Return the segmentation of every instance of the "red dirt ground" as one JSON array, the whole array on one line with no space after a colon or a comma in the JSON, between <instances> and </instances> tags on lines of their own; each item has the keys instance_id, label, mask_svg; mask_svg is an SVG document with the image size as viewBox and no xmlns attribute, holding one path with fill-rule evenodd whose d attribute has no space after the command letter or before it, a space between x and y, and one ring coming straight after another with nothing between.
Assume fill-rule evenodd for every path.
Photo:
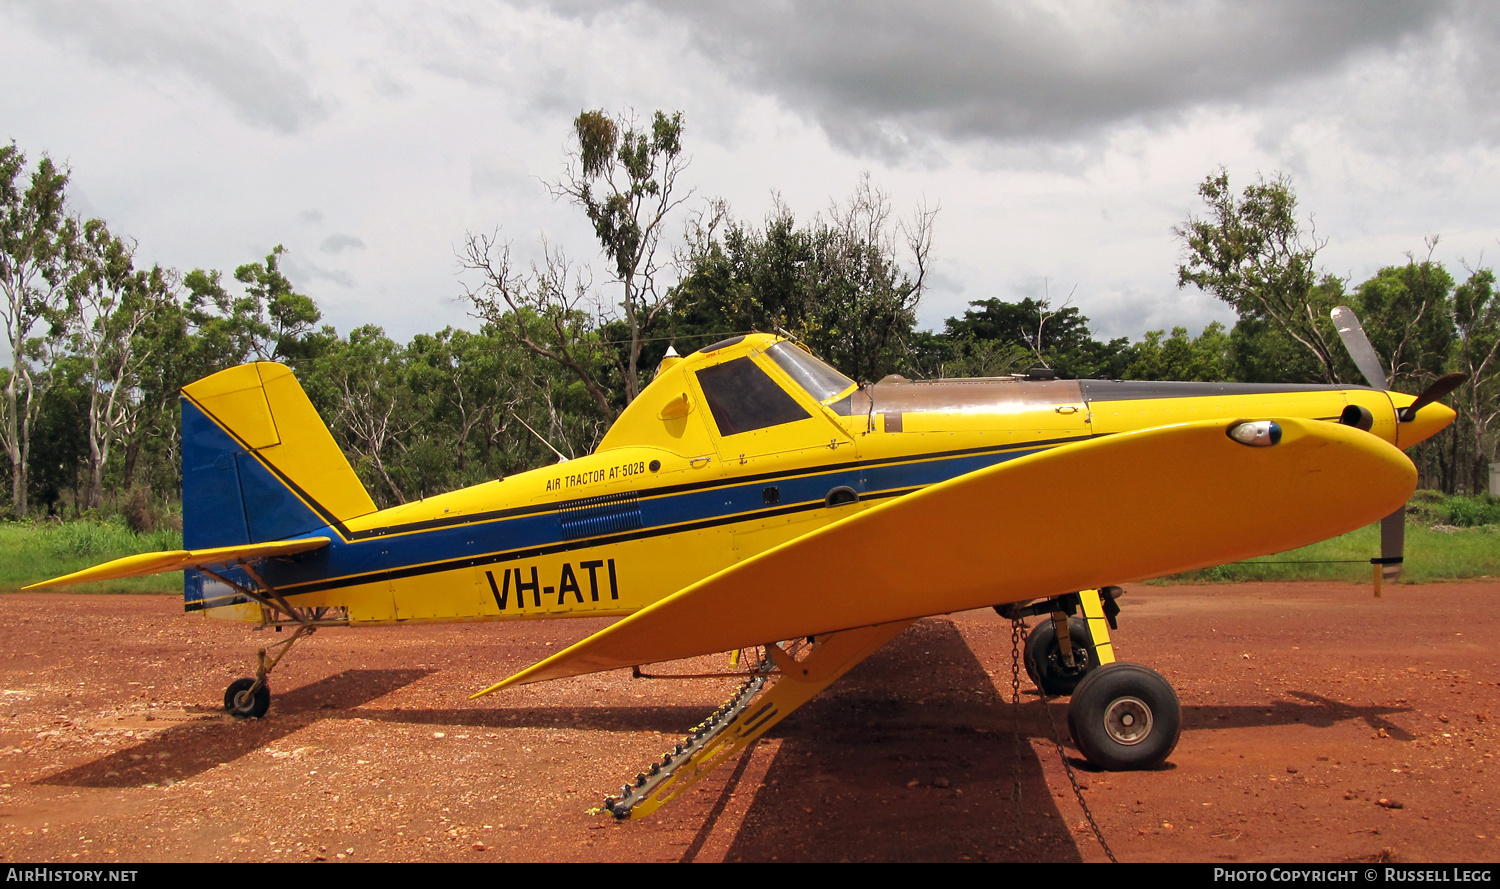
<instances>
[{"instance_id":1,"label":"red dirt ground","mask_svg":"<svg viewBox=\"0 0 1500 889\"><path fill-rule=\"evenodd\" d=\"M1102 860L1047 729L1043 706L1026 681L1019 715L1009 705L1010 625L987 610L922 621L776 728L752 751L644 821L620 823L587 812L723 700L730 680L646 681L618 672L517 689L472 702L467 695L599 627L598 620L321 631L293 653L273 676L274 701L268 718L239 723L218 711L224 689L275 636L181 614L179 600L163 596L0 595L0 718L0 860L9 862L254 861ZM1152 772L1098 773L1065 748L1104 836L1122 861L1494 861L1500 858L1500 765L1494 760L1500 705L1498 582L1389 587L1378 601L1365 586L1306 584L1131 588L1125 599L1117 651L1168 676L1183 700L1185 731L1168 764ZM1054 701L1052 715L1066 738L1066 701Z\"/></svg>"}]
</instances>

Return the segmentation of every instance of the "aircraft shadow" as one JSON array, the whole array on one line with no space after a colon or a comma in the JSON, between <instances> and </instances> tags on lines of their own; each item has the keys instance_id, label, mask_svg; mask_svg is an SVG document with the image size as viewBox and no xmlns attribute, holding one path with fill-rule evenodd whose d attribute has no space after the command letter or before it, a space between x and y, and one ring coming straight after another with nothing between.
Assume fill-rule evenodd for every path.
<instances>
[{"instance_id":1,"label":"aircraft shadow","mask_svg":"<svg viewBox=\"0 0 1500 889\"><path fill-rule=\"evenodd\" d=\"M274 718L232 722L227 715L176 724L129 748L92 762L39 779L36 784L90 787L137 787L189 778L265 746L337 711L367 703L435 672L428 669L399 670L349 670L273 696Z\"/></svg>"},{"instance_id":2,"label":"aircraft shadow","mask_svg":"<svg viewBox=\"0 0 1500 889\"><path fill-rule=\"evenodd\" d=\"M1197 706L1184 708L1184 730L1249 727L1298 724L1326 728L1339 722L1360 719L1373 729L1384 729L1390 737L1407 742L1416 737L1383 717L1391 714L1411 712L1412 708L1374 705L1356 706L1307 692L1292 690L1286 693L1310 703L1306 704L1279 701L1263 706Z\"/></svg>"},{"instance_id":3,"label":"aircraft shadow","mask_svg":"<svg viewBox=\"0 0 1500 889\"><path fill-rule=\"evenodd\" d=\"M712 707L667 706L563 707L547 706L516 709L431 709L363 710L349 715L364 719L397 723L424 724L489 728L564 728L591 731L632 732L653 732L681 735L711 712Z\"/></svg>"},{"instance_id":4,"label":"aircraft shadow","mask_svg":"<svg viewBox=\"0 0 1500 889\"><path fill-rule=\"evenodd\" d=\"M1079 820L1076 804L1068 797L1061 811L1035 751L1049 757L1052 734L1033 694L1022 700L1019 755L1011 709L951 622L921 621L772 731L782 743L725 858L730 861L909 860L1078 861L1080 846L1095 843L1089 833L1071 830L1067 819ZM1357 719L1402 741L1413 737L1384 717L1412 708L1349 704L1308 692L1290 691L1305 704L1282 701L1260 706L1185 706L1184 731L1299 724L1318 728ZM1071 765L1080 772L1099 772L1072 748L1067 726L1067 699L1054 699L1047 705ZM712 816L683 858L692 860L714 827ZM1022 814L1018 825L1011 794L1016 780L1021 786Z\"/></svg>"},{"instance_id":5,"label":"aircraft shadow","mask_svg":"<svg viewBox=\"0 0 1500 889\"><path fill-rule=\"evenodd\" d=\"M403 670L349 670L295 689L274 694L271 714L262 720L231 721L219 711L205 708L203 718L172 725L140 743L100 759L39 779L36 784L90 787L137 787L183 780L243 756L322 719L356 718L405 724L491 728L569 728L600 731L681 733L705 716L707 708L679 706L545 707L514 709L403 708L395 709L356 709L437 671L429 669Z\"/></svg>"},{"instance_id":6,"label":"aircraft shadow","mask_svg":"<svg viewBox=\"0 0 1500 889\"><path fill-rule=\"evenodd\" d=\"M1078 817L1070 799L1067 817L1059 811L1041 764L1029 741L1015 739L1013 714L955 627L945 620L919 622L772 731L782 743L726 855L725 861L1081 861L1078 844L1094 842L1085 835L1076 840L1065 819ZM691 860L714 826L711 817L684 856ZM1022 713L1021 737L1025 739L1047 729L1029 724L1030 713ZM1012 793L1019 780L1022 812L1018 819Z\"/></svg>"}]
</instances>

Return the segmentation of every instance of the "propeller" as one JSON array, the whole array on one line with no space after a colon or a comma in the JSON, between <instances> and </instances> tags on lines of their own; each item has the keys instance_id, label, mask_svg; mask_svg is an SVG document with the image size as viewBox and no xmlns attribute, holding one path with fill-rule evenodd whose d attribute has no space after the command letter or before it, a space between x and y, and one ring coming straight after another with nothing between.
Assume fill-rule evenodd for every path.
<instances>
[{"instance_id":1,"label":"propeller","mask_svg":"<svg viewBox=\"0 0 1500 889\"><path fill-rule=\"evenodd\" d=\"M1417 412L1422 408L1444 397L1468 380L1468 374L1460 372L1455 372L1441 377L1423 391L1412 404L1403 409L1398 415L1398 419L1402 422L1410 422L1415 419Z\"/></svg>"},{"instance_id":2,"label":"propeller","mask_svg":"<svg viewBox=\"0 0 1500 889\"><path fill-rule=\"evenodd\" d=\"M1358 318L1349 307L1339 306L1331 310L1330 314L1340 338L1355 364L1372 387L1387 392L1389 388L1381 363ZM1380 566L1383 580L1391 583L1400 578L1403 562L1406 507L1404 503L1399 509L1381 520L1381 556L1371 562ZM1419 394L1414 402L1397 413L1398 422L1412 422L1420 409L1447 395L1467 380L1469 375L1462 373L1453 373L1440 378Z\"/></svg>"},{"instance_id":3,"label":"propeller","mask_svg":"<svg viewBox=\"0 0 1500 889\"><path fill-rule=\"evenodd\" d=\"M1388 389L1383 368L1358 318L1352 310L1344 306L1338 306L1331 310L1330 314L1340 338L1357 367L1373 388L1383 391Z\"/></svg>"}]
</instances>

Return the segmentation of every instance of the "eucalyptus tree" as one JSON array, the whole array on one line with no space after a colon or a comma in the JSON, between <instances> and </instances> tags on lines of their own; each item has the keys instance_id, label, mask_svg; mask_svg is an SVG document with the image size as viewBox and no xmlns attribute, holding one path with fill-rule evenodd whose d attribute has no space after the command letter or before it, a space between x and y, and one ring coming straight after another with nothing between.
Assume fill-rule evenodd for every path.
<instances>
[{"instance_id":1,"label":"eucalyptus tree","mask_svg":"<svg viewBox=\"0 0 1500 889\"><path fill-rule=\"evenodd\" d=\"M1233 360L1230 338L1222 323L1212 322L1195 338L1189 336L1186 328L1176 326L1169 336L1161 330L1147 332L1143 340L1129 347L1130 362L1123 375L1123 379L1217 382L1229 379L1233 374Z\"/></svg>"},{"instance_id":2,"label":"eucalyptus tree","mask_svg":"<svg viewBox=\"0 0 1500 889\"><path fill-rule=\"evenodd\" d=\"M13 144L0 147L0 310L9 362L0 404L0 438L11 466L11 508L18 517L28 515L28 471L33 423L40 408L41 392L60 346L69 282L75 275L75 245L80 225L66 212L67 171L44 155L28 175L25 156Z\"/></svg>"},{"instance_id":3,"label":"eucalyptus tree","mask_svg":"<svg viewBox=\"0 0 1500 889\"><path fill-rule=\"evenodd\" d=\"M734 220L720 203L690 222L687 242L679 257L680 281L673 291L674 312L668 327L673 336L719 334L752 330L785 330L850 377L872 381L911 365L916 309L925 290L931 259L934 210L919 206L907 219L896 218L889 196L864 176L848 199L833 202L827 212L799 225L790 210L778 201L762 227Z\"/></svg>"},{"instance_id":4,"label":"eucalyptus tree","mask_svg":"<svg viewBox=\"0 0 1500 889\"><path fill-rule=\"evenodd\" d=\"M1454 400L1471 446L1468 484L1471 494L1485 491L1488 465L1497 459L1497 445L1492 426L1500 416L1500 292L1496 289L1495 273L1489 268L1471 271L1469 278L1454 289L1452 302L1457 335L1454 348L1453 369L1469 374L1469 379L1457 392Z\"/></svg>"},{"instance_id":5,"label":"eucalyptus tree","mask_svg":"<svg viewBox=\"0 0 1500 889\"><path fill-rule=\"evenodd\" d=\"M554 196L568 199L584 210L622 291L620 304L628 337L624 371L625 399L632 402L641 389L639 366L645 330L668 305L662 275L671 268L669 249L662 246L670 214L691 194L681 192L676 181L689 160L682 152L682 115L655 111L648 126L628 114L613 116L602 110L582 111L572 124L575 141L563 179L551 185Z\"/></svg>"},{"instance_id":6,"label":"eucalyptus tree","mask_svg":"<svg viewBox=\"0 0 1500 889\"><path fill-rule=\"evenodd\" d=\"M406 384L403 350L378 326L366 325L351 331L346 339L335 341L308 365L303 375L315 379L312 388L324 398L332 398L333 411L324 411L324 418L356 470L365 480L376 502L382 506L408 502L410 492L402 489L393 476L392 467L406 447L405 437L418 423L410 389Z\"/></svg>"},{"instance_id":7,"label":"eucalyptus tree","mask_svg":"<svg viewBox=\"0 0 1500 889\"><path fill-rule=\"evenodd\" d=\"M1327 275L1321 278L1315 266L1317 254L1325 244L1310 227L1305 229L1297 216L1297 201L1289 177L1261 178L1235 195L1227 172L1222 168L1202 181L1197 191L1209 207L1207 217L1191 216L1173 231L1184 247L1184 258L1178 268L1178 287L1193 285L1235 307L1241 318L1266 319L1316 359L1322 377L1328 382L1341 382L1345 360L1329 315L1343 289L1331 287Z\"/></svg>"},{"instance_id":8,"label":"eucalyptus tree","mask_svg":"<svg viewBox=\"0 0 1500 889\"><path fill-rule=\"evenodd\" d=\"M601 334L600 307L587 271L574 268L562 250L544 242L542 263L532 263L529 273L518 269L512 262L509 243L500 241L498 234L468 233L459 261L470 278L461 282L472 314L503 338L522 347L531 357L552 363L577 380L600 415L607 420L618 412L609 394L609 352Z\"/></svg>"},{"instance_id":9,"label":"eucalyptus tree","mask_svg":"<svg viewBox=\"0 0 1500 889\"><path fill-rule=\"evenodd\" d=\"M157 266L147 270L134 268L134 245L110 233L102 220L92 219L83 224L75 247L78 259L68 293L68 348L85 369L83 380L88 396L88 477L84 506L98 508L103 498L105 467L113 446L136 437L146 405L142 395L142 372L148 364L160 358L147 334L147 323L174 302L175 275Z\"/></svg>"},{"instance_id":10,"label":"eucalyptus tree","mask_svg":"<svg viewBox=\"0 0 1500 889\"><path fill-rule=\"evenodd\" d=\"M1456 335L1451 295L1456 283L1444 267L1430 260L1430 251L1437 241L1431 240L1428 260L1420 262L1409 256L1406 265L1384 267L1355 289L1355 305L1367 336L1381 358L1388 386L1416 393L1445 372Z\"/></svg>"},{"instance_id":11,"label":"eucalyptus tree","mask_svg":"<svg viewBox=\"0 0 1500 889\"><path fill-rule=\"evenodd\" d=\"M184 277L190 321L197 334L195 344L203 373L251 361L285 361L311 358L328 345L331 333L317 328L322 313L308 296L297 293L280 269L280 259L287 251L279 244L260 262L238 266L232 278L242 286L238 295L226 288L220 271L196 269Z\"/></svg>"}]
</instances>

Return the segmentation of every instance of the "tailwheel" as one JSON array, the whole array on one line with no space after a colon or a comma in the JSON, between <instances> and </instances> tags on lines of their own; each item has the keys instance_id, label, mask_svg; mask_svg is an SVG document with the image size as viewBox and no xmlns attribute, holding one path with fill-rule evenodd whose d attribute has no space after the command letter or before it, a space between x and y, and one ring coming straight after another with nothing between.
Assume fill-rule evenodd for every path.
<instances>
[{"instance_id":1,"label":"tailwheel","mask_svg":"<svg viewBox=\"0 0 1500 889\"><path fill-rule=\"evenodd\" d=\"M1070 702L1068 717L1070 732L1079 749L1089 761L1106 770L1119 771L1150 769L1164 762L1176 746L1181 730L1181 707L1177 695L1165 678L1153 670L1137 664L1116 662L1093 670L1077 684Z\"/></svg>"},{"instance_id":2,"label":"tailwheel","mask_svg":"<svg viewBox=\"0 0 1500 889\"><path fill-rule=\"evenodd\" d=\"M269 688L266 682L246 677L239 679L229 685L224 696L225 709L231 715L237 718L259 718L264 716L269 709L271 696Z\"/></svg>"},{"instance_id":3,"label":"tailwheel","mask_svg":"<svg viewBox=\"0 0 1500 889\"><path fill-rule=\"evenodd\" d=\"M309 622L301 624L286 640L269 647L273 650L279 649L273 658L267 656L268 649L259 649L257 656L258 663L255 678L239 678L226 689L224 701L226 711L236 718L261 718L267 713L270 705L269 674L296 643L316 631L317 624Z\"/></svg>"},{"instance_id":4,"label":"tailwheel","mask_svg":"<svg viewBox=\"0 0 1500 889\"><path fill-rule=\"evenodd\" d=\"M1072 666L1067 663L1060 646L1055 621L1051 619L1044 620L1033 629L1027 638L1024 654L1024 663L1028 675L1045 696L1063 696L1071 694L1086 675L1098 666L1098 657L1085 620L1071 617L1067 622L1071 646Z\"/></svg>"}]
</instances>

